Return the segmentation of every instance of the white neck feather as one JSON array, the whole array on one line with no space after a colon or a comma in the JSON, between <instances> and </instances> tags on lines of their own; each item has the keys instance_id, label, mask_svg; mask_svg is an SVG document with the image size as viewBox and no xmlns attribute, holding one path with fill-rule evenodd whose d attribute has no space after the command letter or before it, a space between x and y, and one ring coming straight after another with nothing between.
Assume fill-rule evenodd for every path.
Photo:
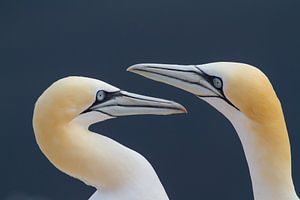
<instances>
[{"instance_id":1,"label":"white neck feather","mask_svg":"<svg viewBox=\"0 0 300 200\"><path fill-rule=\"evenodd\" d=\"M34 123L36 138L41 149L50 161L59 169L67 174L83 181L87 184L95 187L99 190L91 198L95 200L168 200L168 197L155 171L151 165L142 155L105 136L88 131L88 123L92 122L86 117L74 120L70 123L64 124L49 123L48 119L43 121L43 117L36 117Z\"/></svg>"},{"instance_id":2,"label":"white neck feather","mask_svg":"<svg viewBox=\"0 0 300 200\"><path fill-rule=\"evenodd\" d=\"M258 135L265 135L269 133L257 133L250 127L254 125L244 114L227 105L227 103L216 99L203 99L206 101L222 113L233 125L241 141L249 167L255 200L298 200L294 187L292 179L291 170L290 149L287 133L279 133L277 134L285 134L286 138L286 141L277 141L284 143L285 147L275 152L273 147L271 149L267 139ZM286 157L280 153L285 154L287 150L289 155ZM273 133L275 138L277 133Z\"/></svg>"},{"instance_id":3,"label":"white neck feather","mask_svg":"<svg viewBox=\"0 0 300 200\"><path fill-rule=\"evenodd\" d=\"M250 131L249 128L247 118L243 119L240 118L232 123L242 143L245 154L248 164L250 172L255 200L298 200L294 187L292 179L291 170L291 166L290 159L286 160L281 158L282 157L271 150L273 149L269 149L267 143L266 146L262 145L267 141L259 141L261 138L257 138L256 134ZM263 144L261 145L257 145L257 143Z\"/></svg>"},{"instance_id":4,"label":"white neck feather","mask_svg":"<svg viewBox=\"0 0 300 200\"><path fill-rule=\"evenodd\" d=\"M76 124L76 120L73 122L75 127L79 125L83 128L82 131L83 131L82 135L86 135L87 139L85 145L91 155L95 159L88 164L89 175L97 177L98 181L94 179L89 181L89 177L86 177L85 182L97 188L99 190L90 198L93 200L151 200L155 199L158 200L168 200L168 197L155 171L149 162L140 154L126 147L111 139L101 135L88 131L88 125L86 119L81 123ZM81 156L85 157L88 155L83 155ZM93 147L93 149L89 148Z\"/></svg>"}]
</instances>

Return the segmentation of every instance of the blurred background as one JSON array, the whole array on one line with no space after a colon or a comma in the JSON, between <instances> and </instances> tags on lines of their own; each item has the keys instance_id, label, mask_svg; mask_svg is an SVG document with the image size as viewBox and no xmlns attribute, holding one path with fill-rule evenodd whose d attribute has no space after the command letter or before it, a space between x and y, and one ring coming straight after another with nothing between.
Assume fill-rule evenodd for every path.
<instances>
[{"instance_id":1,"label":"blurred background","mask_svg":"<svg viewBox=\"0 0 300 200\"><path fill-rule=\"evenodd\" d=\"M300 31L300 0L294 0L229 0L225 1L209 0L153 0L149 1L139 0L118 1L114 0L82 1L34 1L0 0L0 13L1 121L2 126L0 136L0 200L62 200L87 199L95 190L59 171L46 159L39 149L35 141L31 122L34 103L44 89L56 80L69 75L79 75L97 78L132 92L172 99L186 105L189 115L159 116L133 116L109 120L93 126L92 130L105 135L143 154L154 166L171 200L200 199L253 199L250 178L246 162L239 139L228 121L214 109L192 95L172 87L126 72L126 68L133 64L144 62L188 64L199 64L216 61L235 61L248 63L257 66L267 74L275 88L284 108L291 141L293 157L293 174L296 188L300 193L300 129L299 124L300 104L299 85Z\"/></svg>"}]
</instances>

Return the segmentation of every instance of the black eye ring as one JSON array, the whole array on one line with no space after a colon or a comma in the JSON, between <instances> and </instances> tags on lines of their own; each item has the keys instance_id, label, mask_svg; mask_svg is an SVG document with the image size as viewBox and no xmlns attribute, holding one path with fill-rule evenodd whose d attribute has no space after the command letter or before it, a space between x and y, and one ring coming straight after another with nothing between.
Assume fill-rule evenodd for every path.
<instances>
[{"instance_id":1,"label":"black eye ring","mask_svg":"<svg viewBox=\"0 0 300 200\"><path fill-rule=\"evenodd\" d=\"M106 92L102 90L99 90L96 95L97 101L100 102L104 100L106 96Z\"/></svg>"},{"instance_id":2,"label":"black eye ring","mask_svg":"<svg viewBox=\"0 0 300 200\"><path fill-rule=\"evenodd\" d=\"M223 83L221 79L217 77L214 77L212 80L213 86L218 89L221 89L223 87Z\"/></svg>"}]
</instances>

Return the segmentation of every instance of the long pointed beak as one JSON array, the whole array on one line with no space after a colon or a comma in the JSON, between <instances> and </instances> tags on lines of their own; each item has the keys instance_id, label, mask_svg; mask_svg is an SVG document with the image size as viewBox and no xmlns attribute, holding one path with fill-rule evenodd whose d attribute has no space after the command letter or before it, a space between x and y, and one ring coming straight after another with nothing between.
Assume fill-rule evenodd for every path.
<instances>
[{"instance_id":1,"label":"long pointed beak","mask_svg":"<svg viewBox=\"0 0 300 200\"><path fill-rule=\"evenodd\" d=\"M174 86L187 91L201 97L202 96L222 96L222 94L211 85L208 79L208 77L198 66L194 65L184 65L162 64L153 64L137 64L130 67L126 70L140 75L145 77Z\"/></svg>"},{"instance_id":2,"label":"long pointed beak","mask_svg":"<svg viewBox=\"0 0 300 200\"><path fill-rule=\"evenodd\" d=\"M113 117L132 115L144 115L148 114L155 115L166 115L180 113L187 113L186 109L181 105L173 101L166 100L158 98L150 97L137 94L131 93L124 91L118 91L110 94L109 99L103 102L96 102L87 110L92 111L97 111L110 116Z\"/></svg>"}]
</instances>

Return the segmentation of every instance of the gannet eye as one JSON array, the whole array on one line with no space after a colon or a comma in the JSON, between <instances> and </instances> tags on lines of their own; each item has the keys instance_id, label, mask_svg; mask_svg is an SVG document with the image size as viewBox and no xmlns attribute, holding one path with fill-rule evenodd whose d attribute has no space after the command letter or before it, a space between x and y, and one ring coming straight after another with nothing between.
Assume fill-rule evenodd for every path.
<instances>
[{"instance_id":1,"label":"gannet eye","mask_svg":"<svg viewBox=\"0 0 300 200\"><path fill-rule=\"evenodd\" d=\"M96 97L97 99L97 101L103 101L104 100L106 95L105 91L101 90L100 89L97 93Z\"/></svg>"},{"instance_id":2,"label":"gannet eye","mask_svg":"<svg viewBox=\"0 0 300 200\"><path fill-rule=\"evenodd\" d=\"M214 78L213 79L213 84L215 88L220 89L221 89L223 84L221 79L217 77L216 77Z\"/></svg>"}]
</instances>

